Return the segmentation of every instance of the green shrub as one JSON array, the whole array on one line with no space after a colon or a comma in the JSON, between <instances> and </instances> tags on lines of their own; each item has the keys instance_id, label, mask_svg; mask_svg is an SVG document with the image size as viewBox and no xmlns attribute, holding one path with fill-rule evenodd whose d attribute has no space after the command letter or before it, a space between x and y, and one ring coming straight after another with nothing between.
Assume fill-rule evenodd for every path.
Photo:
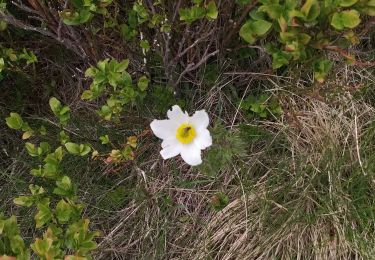
<instances>
[{"instance_id":1,"label":"green shrub","mask_svg":"<svg viewBox=\"0 0 375 260\"><path fill-rule=\"evenodd\" d=\"M353 29L357 28L361 23L366 20L366 16L371 16L375 15L375 8L372 1L344 0L309 0L301 2L294 0L262 0L249 14L249 18L242 26L240 30L240 36L248 43L253 44L260 38L265 37L268 33L277 36L277 43L266 38L265 48L272 57L273 62L271 66L275 69L297 62L300 63L308 62L313 69L315 78L318 82L323 82L333 64L327 58L327 51L335 51L342 55L341 49L346 49L348 46L358 44L358 36ZM343 55L351 63L355 62L353 56Z\"/></svg>"}]
</instances>

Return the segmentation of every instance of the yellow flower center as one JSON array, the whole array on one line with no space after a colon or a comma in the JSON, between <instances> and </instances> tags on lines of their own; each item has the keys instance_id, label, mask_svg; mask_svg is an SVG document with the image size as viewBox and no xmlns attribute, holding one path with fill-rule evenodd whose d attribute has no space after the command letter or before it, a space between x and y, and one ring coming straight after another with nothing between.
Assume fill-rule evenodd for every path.
<instances>
[{"instance_id":1,"label":"yellow flower center","mask_svg":"<svg viewBox=\"0 0 375 260\"><path fill-rule=\"evenodd\" d=\"M185 123L184 123L180 125L176 131L176 136L177 140L184 144L187 144L193 141L196 135L196 132L194 128L191 124Z\"/></svg>"}]
</instances>

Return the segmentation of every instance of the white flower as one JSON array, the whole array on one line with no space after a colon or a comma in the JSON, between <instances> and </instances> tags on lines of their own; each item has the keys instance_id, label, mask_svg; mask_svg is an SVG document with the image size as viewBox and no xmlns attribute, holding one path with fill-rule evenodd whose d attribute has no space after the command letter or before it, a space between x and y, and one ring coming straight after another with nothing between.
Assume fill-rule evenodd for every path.
<instances>
[{"instance_id":1,"label":"white flower","mask_svg":"<svg viewBox=\"0 0 375 260\"><path fill-rule=\"evenodd\" d=\"M181 154L182 159L187 163L193 166L198 165L202 163L201 154L201 150L206 148L212 145L212 138L207 128L209 124L209 118L207 112L204 110L197 111L190 118L186 111L184 113L178 105L174 105L167 113L169 119L163 120L153 120L150 125L152 130L157 137L163 139L161 146L163 148L160 153L164 160Z\"/></svg>"}]
</instances>

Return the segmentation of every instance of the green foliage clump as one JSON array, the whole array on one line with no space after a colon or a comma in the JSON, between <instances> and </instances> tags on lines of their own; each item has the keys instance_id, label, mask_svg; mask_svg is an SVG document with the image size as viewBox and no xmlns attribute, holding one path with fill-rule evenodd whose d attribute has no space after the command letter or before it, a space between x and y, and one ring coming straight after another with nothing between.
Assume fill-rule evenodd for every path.
<instances>
[{"instance_id":1,"label":"green foliage clump","mask_svg":"<svg viewBox=\"0 0 375 260\"><path fill-rule=\"evenodd\" d=\"M294 62L302 63L309 62L313 69L316 80L323 82L331 67L330 61L325 58L327 51L335 51L341 54L340 48L345 48L358 43L358 35L352 30L358 27L365 18L361 19L361 16L367 15L371 16L375 15L374 4L370 1L325 0L321 1L317 0L308 0L301 2L294 0L277 1L271 0L260 0L255 10L251 11L249 15L249 19L243 24L240 30L240 36L248 43L253 44L260 38L269 33L274 32L278 38L278 43L267 42L265 46L268 53L272 55L273 60L272 67L275 69L288 65ZM345 54L344 57L352 63L354 58ZM320 60L319 64L312 64L316 60Z\"/></svg>"},{"instance_id":2,"label":"green foliage clump","mask_svg":"<svg viewBox=\"0 0 375 260\"><path fill-rule=\"evenodd\" d=\"M247 112L252 112L261 118L269 118L276 117L282 114L283 112L281 107L278 101L272 96L266 94L262 94L258 96L249 95L241 104L241 108Z\"/></svg>"},{"instance_id":3,"label":"green foliage clump","mask_svg":"<svg viewBox=\"0 0 375 260\"><path fill-rule=\"evenodd\" d=\"M4 258L8 257L13 256L20 260L26 260L30 259L30 251L25 247L25 243L20 234L20 231L18 226L16 217L14 216L5 219L4 214L0 213L0 258Z\"/></svg>"},{"instance_id":4,"label":"green foliage clump","mask_svg":"<svg viewBox=\"0 0 375 260\"><path fill-rule=\"evenodd\" d=\"M205 153L202 165L198 165L198 169L204 173L209 176L217 176L219 172L228 168L233 163L234 159L245 155L246 151L246 144L243 140L238 133L231 132L226 129L221 123L217 123L211 132L213 137L213 144L211 148Z\"/></svg>"},{"instance_id":5,"label":"green foliage clump","mask_svg":"<svg viewBox=\"0 0 375 260\"><path fill-rule=\"evenodd\" d=\"M26 66L30 64L37 62L37 58L35 54L33 52L29 51L24 48L21 53L11 48L6 48L2 46L0 46L0 81L5 77L6 73L11 72L21 72L25 69L25 65L24 65L26 62Z\"/></svg>"},{"instance_id":6,"label":"green foliage clump","mask_svg":"<svg viewBox=\"0 0 375 260\"><path fill-rule=\"evenodd\" d=\"M30 248L42 259L86 259L90 259L90 251L96 248L96 243L92 240L100 234L96 231L88 231L89 220L81 217L84 206L79 201L77 195L77 188L69 176L62 171L61 164L67 151L73 155L86 156L92 149L86 145L80 145L70 142L65 142L65 147L59 146L53 150L48 142L42 141L38 146L31 142L26 142L25 146L27 151L30 156L36 159L32 164L36 167L31 170L31 174L37 178L35 184L29 184L29 195L19 196L13 200L15 204L24 207L36 207L36 214L34 215L35 229L43 232L42 238L36 238L34 242L30 244ZM11 249L10 255L15 255L21 259L28 259L29 255L28 251L24 249L24 244L16 227L15 217L5 221L0 219L0 232L5 225L5 234L8 238L10 247L5 245L7 249L2 251L7 252ZM41 137L40 132L34 130L16 113L11 113L6 122L10 128L23 131L32 133L27 138L32 136ZM63 106L57 98L50 98L50 104L51 110L59 119L61 126L67 124L70 118L70 110L68 106ZM60 135L67 137L65 132L61 130Z\"/></svg>"},{"instance_id":7,"label":"green foliage clump","mask_svg":"<svg viewBox=\"0 0 375 260\"><path fill-rule=\"evenodd\" d=\"M38 129L34 129L30 127L28 123L24 121L18 113L10 113L10 116L6 118L6 123L9 128L17 130L21 130L24 132L22 136L22 139L27 139L36 134L44 135L46 134L46 130L44 126L40 126L40 128Z\"/></svg>"},{"instance_id":8,"label":"green foliage clump","mask_svg":"<svg viewBox=\"0 0 375 260\"><path fill-rule=\"evenodd\" d=\"M136 84L134 84L131 75L126 71L129 64L129 60L124 60L120 63L115 60L104 59L106 60L99 61L96 67L92 67L86 70L85 77L93 79L89 90L85 90L82 95L82 99L91 101L97 99L102 96L107 96L106 104L102 106L98 112L99 115L106 120L117 119L124 109L124 105L129 105L129 107L135 104L136 100L142 100L145 96L149 83L149 79L145 76L141 76Z\"/></svg>"},{"instance_id":9,"label":"green foliage clump","mask_svg":"<svg viewBox=\"0 0 375 260\"><path fill-rule=\"evenodd\" d=\"M76 25L83 24L89 21L93 18L95 13L103 15L108 16L107 6L111 4L113 0L74 0L70 1L71 5L72 5L70 9L66 9L62 11L60 15L63 19L64 23L68 25Z\"/></svg>"},{"instance_id":10,"label":"green foliage clump","mask_svg":"<svg viewBox=\"0 0 375 260\"><path fill-rule=\"evenodd\" d=\"M180 19L181 21L185 21L189 24L201 19L206 18L210 20L213 20L217 18L218 14L216 3L213 1L208 2L208 4L204 5L202 5L204 1L200 0L194 0L194 5L190 8L183 8L179 9Z\"/></svg>"},{"instance_id":11,"label":"green foliage clump","mask_svg":"<svg viewBox=\"0 0 375 260\"><path fill-rule=\"evenodd\" d=\"M229 203L229 197L223 193L217 193L211 197L211 204L214 209L218 211L219 211L225 208Z\"/></svg>"}]
</instances>

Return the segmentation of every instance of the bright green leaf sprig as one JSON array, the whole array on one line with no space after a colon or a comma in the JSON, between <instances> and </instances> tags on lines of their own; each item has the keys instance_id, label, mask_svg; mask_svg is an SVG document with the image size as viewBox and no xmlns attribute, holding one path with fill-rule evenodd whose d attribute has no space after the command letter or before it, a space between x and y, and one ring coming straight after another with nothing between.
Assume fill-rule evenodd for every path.
<instances>
[{"instance_id":1,"label":"bright green leaf sprig","mask_svg":"<svg viewBox=\"0 0 375 260\"><path fill-rule=\"evenodd\" d=\"M193 22L201 19L206 18L209 20L214 20L218 17L218 12L217 7L215 1L211 1L207 4L203 6L203 1L199 0L194 0L194 5L190 8L181 8L179 11L180 16L180 20L183 21L187 22L189 24L193 23Z\"/></svg>"},{"instance_id":2,"label":"bright green leaf sprig","mask_svg":"<svg viewBox=\"0 0 375 260\"><path fill-rule=\"evenodd\" d=\"M72 0L71 3L73 8L64 10L59 14L62 18L64 23L68 25L76 25L83 24L90 21L94 16L95 13L107 16L108 14L107 6L111 4L113 0Z\"/></svg>"},{"instance_id":3,"label":"bright green leaf sprig","mask_svg":"<svg viewBox=\"0 0 375 260\"><path fill-rule=\"evenodd\" d=\"M26 61L26 65L32 64L36 62L37 62L37 58L35 54L32 52L25 49L23 49L21 53L11 48L6 48L2 46L0 46L0 76L3 71L18 71L24 69L20 67L24 64L24 61ZM0 20L0 32L2 29L2 23Z\"/></svg>"},{"instance_id":4,"label":"bright green leaf sprig","mask_svg":"<svg viewBox=\"0 0 375 260\"><path fill-rule=\"evenodd\" d=\"M103 118L108 121L112 119L118 120L119 116L124 109L125 104L131 106L135 103L137 99L144 99L149 83L149 79L145 76L140 77L136 85L134 85L131 75L126 71L129 64L129 60L124 60L121 62L114 60L104 59L106 60L99 61L96 67L92 67L86 70L85 76L88 78L92 78L92 82L89 89L84 91L81 97L84 100L94 100L102 96L106 96L107 98L106 103L98 110L98 114Z\"/></svg>"},{"instance_id":5,"label":"bright green leaf sprig","mask_svg":"<svg viewBox=\"0 0 375 260\"><path fill-rule=\"evenodd\" d=\"M60 122L62 125L66 125L70 118L70 108L67 106L62 105L60 101L57 98L53 97L49 100L49 104L51 109L55 115L56 116L58 117Z\"/></svg>"},{"instance_id":6,"label":"bright green leaf sprig","mask_svg":"<svg viewBox=\"0 0 375 260\"><path fill-rule=\"evenodd\" d=\"M14 113L10 113L10 116L6 118L6 123L9 128L23 131L22 139L27 139L37 134L44 135L46 134L46 130L44 126L42 126L38 129L32 129L28 123L23 120L21 116L17 113L12 112Z\"/></svg>"},{"instance_id":7,"label":"bright green leaf sprig","mask_svg":"<svg viewBox=\"0 0 375 260\"><path fill-rule=\"evenodd\" d=\"M64 143L67 150L70 154L84 156L88 154L91 150L90 146L86 144L78 144L70 142Z\"/></svg>"}]
</instances>

